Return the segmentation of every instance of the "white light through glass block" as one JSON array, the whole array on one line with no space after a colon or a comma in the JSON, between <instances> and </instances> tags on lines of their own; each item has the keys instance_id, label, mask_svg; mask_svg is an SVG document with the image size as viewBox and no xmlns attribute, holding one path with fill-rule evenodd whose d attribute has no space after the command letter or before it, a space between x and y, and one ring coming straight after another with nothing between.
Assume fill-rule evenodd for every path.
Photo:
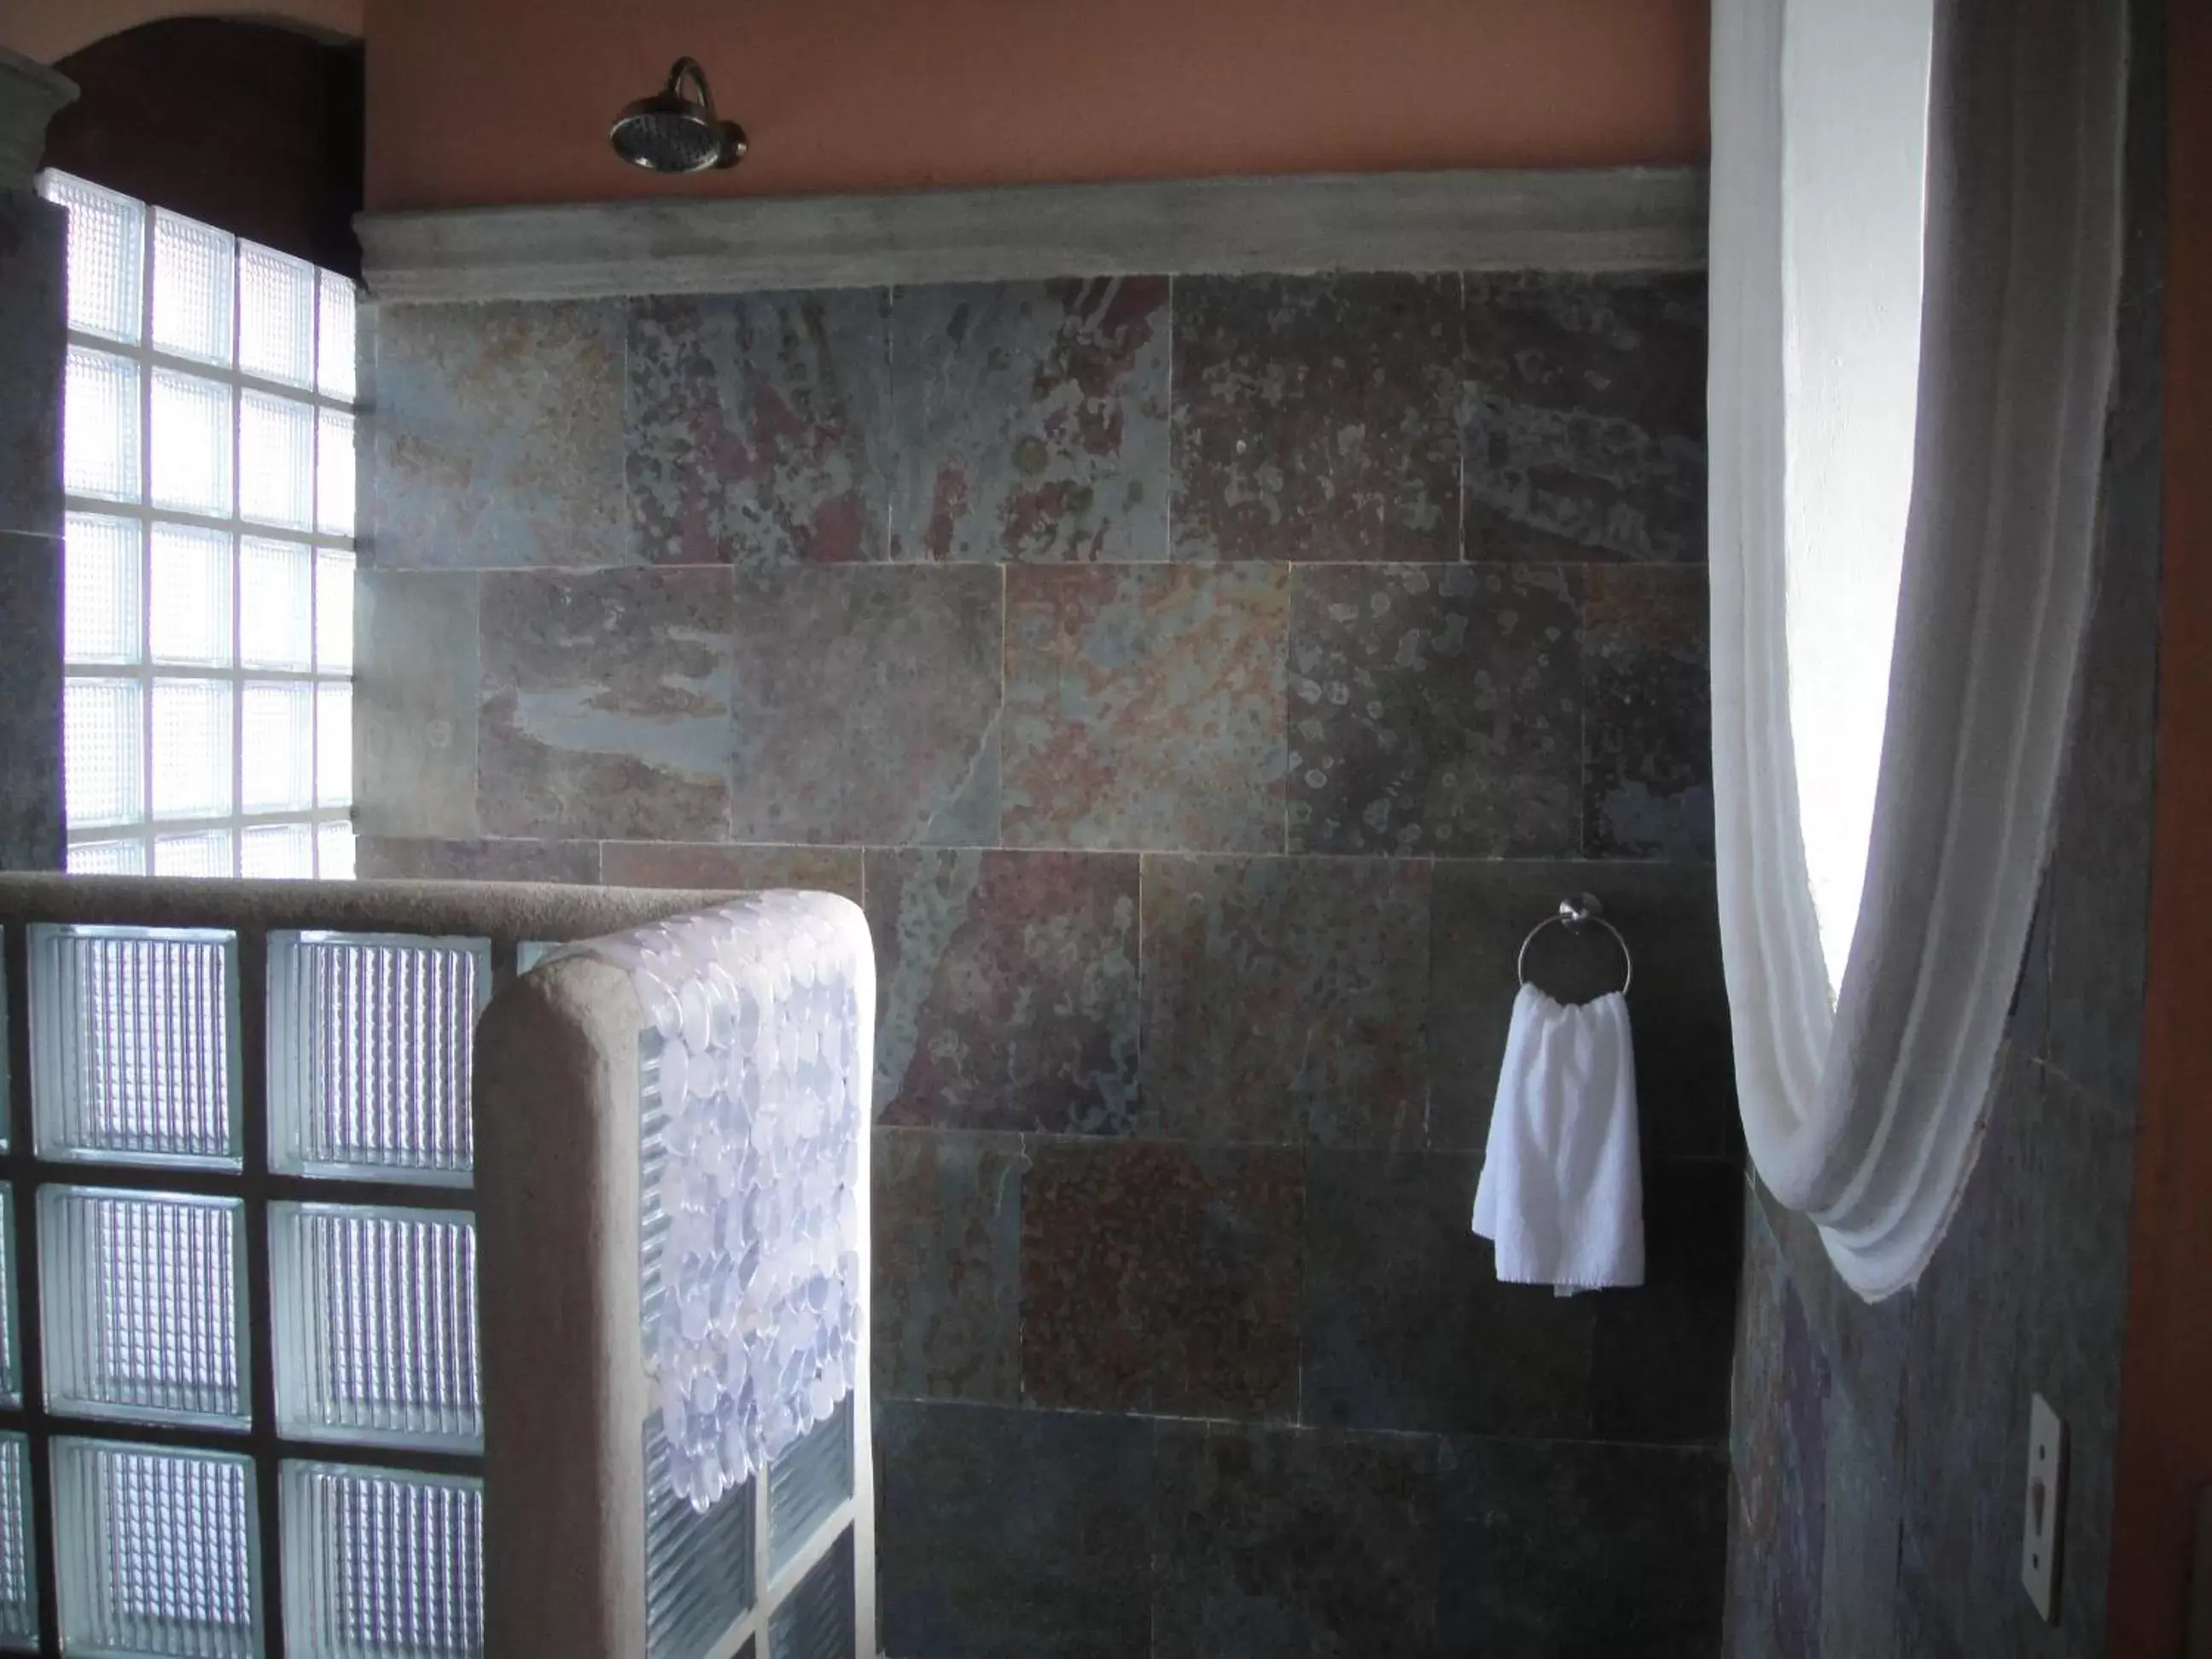
<instances>
[{"instance_id":1,"label":"white light through glass block","mask_svg":"<svg viewBox=\"0 0 2212 1659\"><path fill-rule=\"evenodd\" d=\"M482 1483L477 1480L287 1461L281 1475L284 1630L288 1653L300 1659L471 1659L483 1652Z\"/></svg>"},{"instance_id":2,"label":"white light through glass block","mask_svg":"<svg viewBox=\"0 0 2212 1659\"><path fill-rule=\"evenodd\" d=\"M157 679L153 683L150 767L152 811L156 819L228 815L232 811L234 741L231 721L231 685L223 681Z\"/></svg>"},{"instance_id":3,"label":"white light through glass block","mask_svg":"<svg viewBox=\"0 0 2212 1659\"><path fill-rule=\"evenodd\" d=\"M357 342L356 289L350 279L325 270L319 273L319 302L318 387L323 394L343 402L353 402L356 393Z\"/></svg>"},{"instance_id":4,"label":"white light through glass block","mask_svg":"<svg viewBox=\"0 0 2212 1659\"><path fill-rule=\"evenodd\" d=\"M317 933L272 933L269 937L270 1163L278 1170L310 1176L466 1184L472 1163L470 1087L473 1025L489 995L490 965L488 940Z\"/></svg>"},{"instance_id":5,"label":"white light through glass block","mask_svg":"<svg viewBox=\"0 0 2212 1659\"><path fill-rule=\"evenodd\" d=\"M50 1411L131 1420L243 1427L250 1419L245 1352L243 1208L238 1199L46 1185L38 1192L42 1360Z\"/></svg>"},{"instance_id":6,"label":"white light through glass block","mask_svg":"<svg viewBox=\"0 0 2212 1659\"><path fill-rule=\"evenodd\" d=\"M4 1276L4 1286L0 1288L0 1402L12 1407L21 1404L21 1351L17 1331L18 1305L15 1276L16 1255L14 1224L14 1188L0 1185L0 1276ZM4 1620L4 1610L0 1610L0 1620ZM4 1576L4 1568L0 1566L0 1576Z\"/></svg>"},{"instance_id":7,"label":"white light through glass block","mask_svg":"<svg viewBox=\"0 0 2212 1659\"><path fill-rule=\"evenodd\" d=\"M249 878L277 879L303 879L313 877L314 842L310 824L301 823L249 827L240 836L240 875Z\"/></svg>"},{"instance_id":8,"label":"white light through glass block","mask_svg":"<svg viewBox=\"0 0 2212 1659\"><path fill-rule=\"evenodd\" d=\"M150 496L155 506L217 517L228 517L233 508L233 390L228 384L160 368L154 370L150 401Z\"/></svg>"},{"instance_id":9,"label":"white light through glass block","mask_svg":"<svg viewBox=\"0 0 2212 1659\"><path fill-rule=\"evenodd\" d=\"M235 270L235 239L227 233L157 208L154 212L153 311L154 344L161 350L227 368L232 362Z\"/></svg>"},{"instance_id":10,"label":"white light through glass block","mask_svg":"<svg viewBox=\"0 0 2212 1659\"><path fill-rule=\"evenodd\" d=\"M351 414L323 409L319 414L317 459L317 527L323 534L349 537L354 534L356 509L356 419Z\"/></svg>"},{"instance_id":11,"label":"white light through glass block","mask_svg":"<svg viewBox=\"0 0 2212 1659\"><path fill-rule=\"evenodd\" d=\"M139 659L143 647L143 532L136 520L73 514L66 520L64 595L65 659L74 663L133 663Z\"/></svg>"},{"instance_id":12,"label":"white light through glass block","mask_svg":"<svg viewBox=\"0 0 2212 1659\"><path fill-rule=\"evenodd\" d=\"M64 1652L98 1656L149 1656L155 1659L254 1659L259 1651L262 1619L256 1592L259 1553L253 1464L247 1456L59 1437L51 1446L60 1633Z\"/></svg>"},{"instance_id":13,"label":"white light through glass block","mask_svg":"<svg viewBox=\"0 0 2212 1659\"><path fill-rule=\"evenodd\" d=\"M41 1157L239 1167L240 1161L237 1033L238 975L236 935L222 931L33 926L28 933L33 1101L37 1146Z\"/></svg>"},{"instance_id":14,"label":"white light through glass block","mask_svg":"<svg viewBox=\"0 0 2212 1659\"><path fill-rule=\"evenodd\" d=\"M769 1615L770 1650L777 1659L844 1659L854 1652L854 1559L852 1534L848 1529Z\"/></svg>"},{"instance_id":15,"label":"white light through glass block","mask_svg":"<svg viewBox=\"0 0 2212 1659\"><path fill-rule=\"evenodd\" d=\"M450 1450L475 1450L481 1443L474 1219L465 1212L278 1203L270 1206L272 1300L278 1421L282 1432L294 1438L374 1443Z\"/></svg>"},{"instance_id":16,"label":"white light through glass block","mask_svg":"<svg viewBox=\"0 0 2212 1659\"><path fill-rule=\"evenodd\" d=\"M241 811L251 813L305 810L313 805L314 780L313 742L314 687L305 682L248 683L241 690Z\"/></svg>"},{"instance_id":17,"label":"white light through glass block","mask_svg":"<svg viewBox=\"0 0 2212 1659\"><path fill-rule=\"evenodd\" d=\"M41 193L68 210L68 327L125 343L137 343L143 330L144 208L142 203L70 175L49 171L41 182Z\"/></svg>"},{"instance_id":18,"label":"white light through glass block","mask_svg":"<svg viewBox=\"0 0 2212 1659\"><path fill-rule=\"evenodd\" d=\"M150 653L154 661L228 667L232 659L233 596L231 535L223 531L156 521L151 527Z\"/></svg>"},{"instance_id":19,"label":"white light through glass block","mask_svg":"<svg viewBox=\"0 0 2212 1659\"><path fill-rule=\"evenodd\" d=\"M307 262L249 241L239 244L239 367L246 372L302 387L313 385L317 294L317 270Z\"/></svg>"},{"instance_id":20,"label":"white light through glass block","mask_svg":"<svg viewBox=\"0 0 2212 1659\"><path fill-rule=\"evenodd\" d=\"M323 879L354 880L356 874L356 854L355 834L351 824L344 822L328 822L317 826L318 875Z\"/></svg>"},{"instance_id":21,"label":"white light through glass block","mask_svg":"<svg viewBox=\"0 0 2212 1659\"><path fill-rule=\"evenodd\" d=\"M350 674L353 665L356 556L351 551L320 549L316 555L315 602L316 668L322 672Z\"/></svg>"},{"instance_id":22,"label":"white light through glass block","mask_svg":"<svg viewBox=\"0 0 2212 1659\"><path fill-rule=\"evenodd\" d=\"M243 666L306 671L313 666L314 645L313 603L314 559L313 550L305 544L246 537L240 541L240 653Z\"/></svg>"},{"instance_id":23,"label":"white light through glass block","mask_svg":"<svg viewBox=\"0 0 2212 1659\"><path fill-rule=\"evenodd\" d=\"M65 682L64 720L65 811L70 826L82 828L132 823L143 817L145 801L142 688L137 682L71 678Z\"/></svg>"},{"instance_id":24,"label":"white light through glass block","mask_svg":"<svg viewBox=\"0 0 2212 1659\"><path fill-rule=\"evenodd\" d=\"M33 1572L33 1556L30 1480L27 1437L18 1433L0 1434L0 1649L19 1651L36 1650L40 1628Z\"/></svg>"},{"instance_id":25,"label":"white light through glass block","mask_svg":"<svg viewBox=\"0 0 2212 1659\"><path fill-rule=\"evenodd\" d=\"M233 836L228 829L155 837L152 844L153 873L158 877L187 878L225 878L234 875Z\"/></svg>"},{"instance_id":26,"label":"white light through glass block","mask_svg":"<svg viewBox=\"0 0 2212 1659\"><path fill-rule=\"evenodd\" d=\"M313 527L315 410L306 402L250 390L242 394L240 409L240 517L251 521L304 531Z\"/></svg>"},{"instance_id":27,"label":"white light through glass block","mask_svg":"<svg viewBox=\"0 0 2212 1659\"><path fill-rule=\"evenodd\" d=\"M352 685L345 682L323 682L316 687L316 805L325 808L345 806L352 804Z\"/></svg>"},{"instance_id":28,"label":"white light through glass block","mask_svg":"<svg viewBox=\"0 0 2212 1659\"><path fill-rule=\"evenodd\" d=\"M146 846L141 840L73 842L67 850L66 868L69 873L98 875L143 875L146 872Z\"/></svg>"},{"instance_id":29,"label":"white light through glass block","mask_svg":"<svg viewBox=\"0 0 2212 1659\"><path fill-rule=\"evenodd\" d=\"M768 1499L771 1571L778 1572L799 1556L831 1515L854 1494L853 1412L849 1395L833 1413L783 1452L770 1466Z\"/></svg>"},{"instance_id":30,"label":"white light through glass block","mask_svg":"<svg viewBox=\"0 0 2212 1659\"><path fill-rule=\"evenodd\" d=\"M72 344L66 357L63 441L64 485L69 494L137 501L142 495L140 369L136 362Z\"/></svg>"}]
</instances>

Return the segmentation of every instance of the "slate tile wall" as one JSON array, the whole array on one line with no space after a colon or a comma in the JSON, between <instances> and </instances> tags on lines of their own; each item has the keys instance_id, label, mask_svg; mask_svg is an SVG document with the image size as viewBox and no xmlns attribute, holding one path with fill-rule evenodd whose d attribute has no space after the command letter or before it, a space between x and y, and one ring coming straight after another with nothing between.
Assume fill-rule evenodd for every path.
<instances>
[{"instance_id":1,"label":"slate tile wall","mask_svg":"<svg viewBox=\"0 0 2212 1659\"><path fill-rule=\"evenodd\" d=\"M1810 1225L1780 1209L1754 1181L1748 1199L1736 1375L1728 1630L1731 1654L1830 1659L2089 1659L2103 1654L2147 951L2159 629L2164 103L2161 4L2134 0L2118 350L2100 488L2095 594L2075 695L2057 828L1977 1164L1950 1230L1918 1287L1870 1308L1840 1286ZM2029 1401L2042 1393L2068 1425L2069 1466L2053 1625L2039 1620L2019 1583Z\"/></svg>"},{"instance_id":2,"label":"slate tile wall","mask_svg":"<svg viewBox=\"0 0 2212 1659\"><path fill-rule=\"evenodd\" d=\"M1741 1187L1712 878L1703 555L1704 284L1692 276L1383 276L1146 279L385 312L357 698L364 872L697 886L822 885L864 903L880 958L875 1194L884 1641L896 1656L1717 1653ZM1496 1283L1488 1247L1467 1230L1522 934L1568 893L1597 891L1635 945L1652 1279L1643 1291L1568 1299ZM1531 965L1560 994L1591 995L1619 981L1610 942L1552 933Z\"/></svg>"}]
</instances>

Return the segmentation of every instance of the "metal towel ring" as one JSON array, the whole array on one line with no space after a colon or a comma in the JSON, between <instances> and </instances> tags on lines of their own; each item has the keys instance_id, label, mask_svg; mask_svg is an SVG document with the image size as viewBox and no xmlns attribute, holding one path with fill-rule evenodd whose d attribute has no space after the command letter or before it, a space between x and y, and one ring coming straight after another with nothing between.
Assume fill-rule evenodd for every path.
<instances>
[{"instance_id":1,"label":"metal towel ring","mask_svg":"<svg viewBox=\"0 0 2212 1659\"><path fill-rule=\"evenodd\" d=\"M1525 960L1528 947L1545 928L1557 924L1573 933L1594 923L1613 936L1620 951L1624 963L1624 978L1619 994L1626 995L1633 981L1633 963L1629 946L1619 929L1603 916L1601 902L1594 896L1587 893L1561 900L1556 914L1538 922L1525 938L1516 956L1516 979L1523 988L1528 983L1525 970Z\"/></svg>"}]
</instances>

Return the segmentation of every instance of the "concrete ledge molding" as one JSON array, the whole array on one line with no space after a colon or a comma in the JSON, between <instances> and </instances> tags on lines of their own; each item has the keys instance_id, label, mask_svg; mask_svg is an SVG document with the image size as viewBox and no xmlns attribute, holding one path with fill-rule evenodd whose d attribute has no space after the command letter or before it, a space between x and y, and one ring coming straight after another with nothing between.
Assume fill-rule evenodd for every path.
<instances>
[{"instance_id":1,"label":"concrete ledge molding","mask_svg":"<svg viewBox=\"0 0 2212 1659\"><path fill-rule=\"evenodd\" d=\"M371 293L384 302L434 302L845 287L1106 275L1393 270L1696 269L1705 264L1707 182L1703 168L1564 171L1475 171L1006 187L863 195L641 202L364 215L358 222Z\"/></svg>"}]
</instances>

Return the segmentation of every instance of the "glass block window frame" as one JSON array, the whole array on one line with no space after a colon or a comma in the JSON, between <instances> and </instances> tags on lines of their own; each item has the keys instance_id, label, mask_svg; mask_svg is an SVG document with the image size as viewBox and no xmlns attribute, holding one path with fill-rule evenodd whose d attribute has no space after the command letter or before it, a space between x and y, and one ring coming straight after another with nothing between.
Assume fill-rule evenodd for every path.
<instances>
[{"instance_id":1,"label":"glass block window frame","mask_svg":"<svg viewBox=\"0 0 2212 1659\"><path fill-rule=\"evenodd\" d=\"M351 717L356 447L356 292L349 278L52 169L39 189L70 214L68 355L62 443L66 495L64 782L69 870L85 873L345 878L353 875Z\"/></svg>"},{"instance_id":2,"label":"glass block window frame","mask_svg":"<svg viewBox=\"0 0 2212 1659\"><path fill-rule=\"evenodd\" d=\"M314 1176L277 1168L271 1069L286 1001L271 994L270 942L291 936L250 929L120 930L105 924L9 925L0 943L5 1001L0 1046L0 1366L14 1393L0 1395L0 1653L213 1653L246 1659L377 1654L380 1659L441 1659L482 1652L481 1418L427 1422L391 1412L315 1413L301 1364L327 1375L327 1354L309 1354L284 1304L299 1297L300 1262L286 1263L286 1228L304 1215L471 1231L465 1269L473 1281L473 1171L434 1184L404 1168ZM33 937L74 927L93 936L144 932L196 941L224 939L241 1155L233 1165L138 1148L118 1152L49 1133L56 1101L41 1102L32 1003L65 954L36 951ZM234 1207L239 1240L237 1361L248 1409L236 1422L191 1410L70 1398L69 1323L46 1301L60 1274L50 1253L68 1237L40 1214L84 1192ZM168 1488L206 1492L231 1468L246 1471L242 1504L217 1516L219 1535L246 1529L240 1573L252 1616L241 1625L213 1626L152 1616L171 1540L156 1528L121 1524ZM432 1595L428 1572L362 1576L361 1550L386 1547L409 1525L428 1526L419 1558L448 1568L465 1584L457 1603ZM447 1380L480 1364L471 1282L458 1361L454 1320L428 1334ZM317 938L469 948L504 977L513 957L487 940L323 933ZM451 1259L394 1290L395 1301L453 1279ZM209 1547L197 1531L175 1537L175 1560L205 1564ZM393 1373L419 1374L420 1356L395 1339ZM239 1607L238 1584L218 1574L217 1611ZM84 1470L107 1471L108 1490L89 1484ZM369 1606L358 1595L366 1582L386 1597ZM472 1024L481 997L455 1012Z\"/></svg>"}]
</instances>

